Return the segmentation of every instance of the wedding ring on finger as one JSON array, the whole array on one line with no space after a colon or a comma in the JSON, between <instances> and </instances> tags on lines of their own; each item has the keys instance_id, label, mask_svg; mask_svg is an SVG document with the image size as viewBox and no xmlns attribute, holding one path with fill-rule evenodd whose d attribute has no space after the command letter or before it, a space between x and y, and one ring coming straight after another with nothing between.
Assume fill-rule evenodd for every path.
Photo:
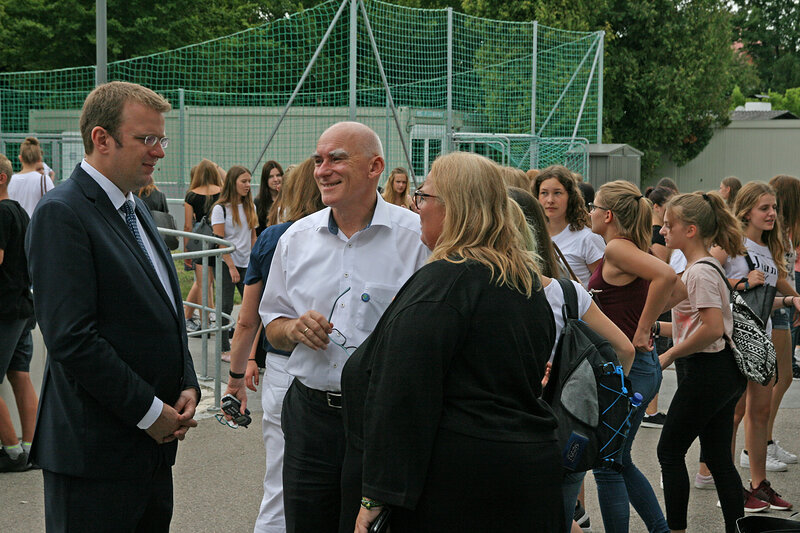
<instances>
[{"instance_id":1,"label":"wedding ring on finger","mask_svg":"<svg viewBox=\"0 0 800 533\"><path fill-rule=\"evenodd\" d=\"M306 327L302 332L303 335L307 335L305 334L309 331L310 327Z\"/></svg>"}]
</instances>

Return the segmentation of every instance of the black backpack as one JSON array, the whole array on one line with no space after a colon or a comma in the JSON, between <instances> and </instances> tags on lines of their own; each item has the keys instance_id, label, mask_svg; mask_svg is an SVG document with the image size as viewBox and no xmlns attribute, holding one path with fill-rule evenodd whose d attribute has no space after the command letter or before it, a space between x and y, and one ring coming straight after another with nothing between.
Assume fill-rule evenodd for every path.
<instances>
[{"instance_id":1,"label":"black backpack","mask_svg":"<svg viewBox=\"0 0 800 533\"><path fill-rule=\"evenodd\" d=\"M601 467L619 470L622 452L630 429L630 420L642 400L641 394L632 392L629 380L624 374L615 351L607 340L595 332L579 318L577 295L574 285L569 280L557 279L564 294L565 303L562 309L564 324L555 354L550 380L542 396L553 409L558 419L558 434L564 468L568 471L579 472Z\"/></svg>"}]
</instances>

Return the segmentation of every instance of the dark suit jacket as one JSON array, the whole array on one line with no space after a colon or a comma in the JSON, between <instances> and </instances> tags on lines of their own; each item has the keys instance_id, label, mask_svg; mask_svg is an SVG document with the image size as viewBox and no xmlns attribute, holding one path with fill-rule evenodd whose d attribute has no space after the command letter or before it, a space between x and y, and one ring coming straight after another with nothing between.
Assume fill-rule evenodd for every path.
<instances>
[{"instance_id":1,"label":"dark suit jacket","mask_svg":"<svg viewBox=\"0 0 800 533\"><path fill-rule=\"evenodd\" d=\"M136 213L162 261L166 262L175 305L171 302L141 248L101 187L78 165L70 179L46 195L37 207L25 239L34 291L35 310L48 352L32 454L33 461L48 471L88 478L133 478L146 476L161 464L173 465L178 442L159 445L136 425L149 409L154 395L172 406L184 388L199 388L187 342L177 275L168 252L144 203L136 197Z\"/></svg>"}]
</instances>

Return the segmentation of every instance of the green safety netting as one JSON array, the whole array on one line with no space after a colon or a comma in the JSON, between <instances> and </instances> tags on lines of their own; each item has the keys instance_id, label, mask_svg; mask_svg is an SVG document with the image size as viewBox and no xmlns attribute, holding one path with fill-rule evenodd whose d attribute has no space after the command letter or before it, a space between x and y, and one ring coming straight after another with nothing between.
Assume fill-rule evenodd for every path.
<instances>
[{"instance_id":1,"label":"green safety netting","mask_svg":"<svg viewBox=\"0 0 800 533\"><path fill-rule=\"evenodd\" d=\"M586 176L585 144L599 142L599 131L603 32L571 32L539 25L482 19L450 11L406 8L375 0L363 1L369 25L357 3L355 43L355 118L371 126L382 137L388 167L408 166L401 141L405 141L418 181L441 150L466 149L483 153L503 163L526 169L560 163ZM205 156L225 168L238 163L252 169L327 30L330 35L256 168L256 181L264 161L274 159L285 165L300 162L313 151L317 136L332 123L351 117L351 0L333 0L246 31L173 50L108 64L108 79L138 82L168 97L174 109L167 117L167 132L172 142L154 177L169 197L182 197L188 185L190 169ZM77 68L0 74L0 150L14 160L20 142L31 133L39 138L58 179L66 178L84 153L77 127L82 102L95 83L94 66ZM371 43L368 26L372 31L400 124L398 133ZM330 26L341 7L341 14L335 26Z\"/></svg>"}]
</instances>

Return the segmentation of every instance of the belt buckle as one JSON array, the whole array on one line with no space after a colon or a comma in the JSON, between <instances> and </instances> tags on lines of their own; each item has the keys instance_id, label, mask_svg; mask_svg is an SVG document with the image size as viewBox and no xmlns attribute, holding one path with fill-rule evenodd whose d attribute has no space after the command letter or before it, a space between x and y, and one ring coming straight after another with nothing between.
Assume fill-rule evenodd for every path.
<instances>
[{"instance_id":1,"label":"belt buckle","mask_svg":"<svg viewBox=\"0 0 800 533\"><path fill-rule=\"evenodd\" d=\"M332 408L340 409L342 408L341 401L341 393L326 392L327 405Z\"/></svg>"}]
</instances>

